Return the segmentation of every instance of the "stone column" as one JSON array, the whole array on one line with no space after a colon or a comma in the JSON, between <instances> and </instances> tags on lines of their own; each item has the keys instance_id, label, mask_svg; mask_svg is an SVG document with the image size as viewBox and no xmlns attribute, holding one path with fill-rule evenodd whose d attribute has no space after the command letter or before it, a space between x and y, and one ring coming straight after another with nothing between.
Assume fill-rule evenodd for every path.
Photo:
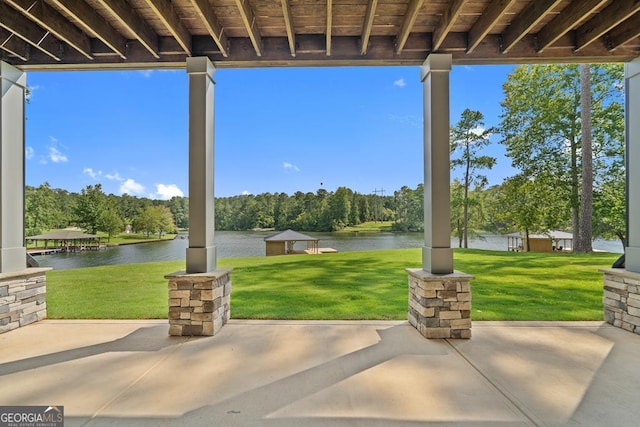
<instances>
[{"instance_id":1,"label":"stone column","mask_svg":"<svg viewBox=\"0 0 640 427\"><path fill-rule=\"evenodd\" d=\"M422 253L424 271L436 274L447 274L453 272L453 254L450 244L451 237L450 226L450 156L449 133L449 75L452 65L452 56L448 54L431 54L425 61L421 69L421 81L423 82L424 104L424 226L425 243Z\"/></svg>"},{"instance_id":2,"label":"stone column","mask_svg":"<svg viewBox=\"0 0 640 427\"><path fill-rule=\"evenodd\" d=\"M626 158L627 192L628 236L628 245L625 249L625 267L627 271L640 273L640 120L637 120L640 116L640 57L625 65L626 107L625 125L626 133Z\"/></svg>"},{"instance_id":3,"label":"stone column","mask_svg":"<svg viewBox=\"0 0 640 427\"><path fill-rule=\"evenodd\" d=\"M186 255L186 270L167 275L169 296L169 335L178 336L211 336L217 334L230 317L231 278L229 269L216 269L216 250L214 244L214 86L213 76L216 69L207 57L187 58L187 72L189 76L189 244Z\"/></svg>"},{"instance_id":4,"label":"stone column","mask_svg":"<svg viewBox=\"0 0 640 427\"><path fill-rule=\"evenodd\" d=\"M24 244L24 157L25 145L24 134L26 79L25 73L4 62L0 61L1 97L0 102L0 273L7 273L26 270L26 250Z\"/></svg>"},{"instance_id":5,"label":"stone column","mask_svg":"<svg viewBox=\"0 0 640 427\"><path fill-rule=\"evenodd\" d=\"M603 300L605 321L613 325L640 335L640 122L638 118L640 114L640 57L635 60L625 64L625 92L626 103L625 114L626 150L627 232L628 245L625 249L625 268L616 268L601 270L604 274L604 295Z\"/></svg>"},{"instance_id":6,"label":"stone column","mask_svg":"<svg viewBox=\"0 0 640 427\"><path fill-rule=\"evenodd\" d=\"M186 255L186 273L205 273L216 270L216 250L214 244L214 84L213 77L215 69L210 60L206 57L187 58L187 72L189 76L189 245Z\"/></svg>"},{"instance_id":7,"label":"stone column","mask_svg":"<svg viewBox=\"0 0 640 427\"><path fill-rule=\"evenodd\" d=\"M424 229L425 243L422 253L422 269L407 269L409 290L408 303L408 320L425 338L471 338L471 294L470 281L473 277L453 270L453 253L450 243L451 239L450 224L450 156L449 133L449 75L452 65L452 56L448 54L430 54L421 69L424 97Z\"/></svg>"}]
</instances>

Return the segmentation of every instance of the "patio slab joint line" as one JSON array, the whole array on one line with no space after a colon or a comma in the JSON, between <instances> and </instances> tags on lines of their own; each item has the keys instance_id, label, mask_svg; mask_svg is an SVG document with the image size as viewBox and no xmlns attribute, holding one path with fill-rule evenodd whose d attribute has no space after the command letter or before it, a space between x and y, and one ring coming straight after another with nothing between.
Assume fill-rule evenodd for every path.
<instances>
[{"instance_id":1,"label":"patio slab joint line","mask_svg":"<svg viewBox=\"0 0 640 427\"><path fill-rule=\"evenodd\" d=\"M110 399L98 409L95 412L87 421L84 425L85 426L89 424L95 420L98 415L122 395L138 383L153 370L162 363L186 343L191 339L187 338L181 342L169 351L168 351L166 355L157 361L150 367L141 374L135 379L127 386Z\"/></svg>"},{"instance_id":2,"label":"patio slab joint line","mask_svg":"<svg viewBox=\"0 0 640 427\"><path fill-rule=\"evenodd\" d=\"M457 353L496 390L508 401L527 419L535 426L545 426L546 424L543 420L539 419L527 406L493 380L486 374L475 364L456 346L452 343L450 339L444 339L453 349Z\"/></svg>"}]
</instances>

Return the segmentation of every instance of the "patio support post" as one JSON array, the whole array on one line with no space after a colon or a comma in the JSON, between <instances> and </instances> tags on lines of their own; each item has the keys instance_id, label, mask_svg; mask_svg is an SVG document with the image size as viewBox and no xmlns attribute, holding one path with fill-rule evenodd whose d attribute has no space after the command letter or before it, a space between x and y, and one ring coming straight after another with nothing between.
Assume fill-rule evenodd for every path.
<instances>
[{"instance_id":1,"label":"patio support post","mask_svg":"<svg viewBox=\"0 0 640 427\"><path fill-rule=\"evenodd\" d=\"M189 76L189 246L186 251L186 270L167 275L169 295L169 336L209 336L216 335L230 318L230 302L231 286L230 269L216 269L216 250L214 244L214 85L213 76L216 69L207 57L186 58L187 72Z\"/></svg>"},{"instance_id":2,"label":"patio support post","mask_svg":"<svg viewBox=\"0 0 640 427\"><path fill-rule=\"evenodd\" d=\"M626 105L625 112L626 152L627 230L627 237L628 245L625 249L625 268L613 268L600 270L604 273L604 293L603 300L605 321L615 326L640 335L640 123L638 119L640 112L640 57L635 60L625 64L625 90Z\"/></svg>"},{"instance_id":3,"label":"patio support post","mask_svg":"<svg viewBox=\"0 0 640 427\"><path fill-rule=\"evenodd\" d=\"M0 230L0 273L6 273L26 270L26 249L24 245L24 168L25 136L24 129L25 113L26 73L0 60L1 99L0 104Z\"/></svg>"},{"instance_id":4,"label":"patio support post","mask_svg":"<svg viewBox=\"0 0 640 427\"><path fill-rule=\"evenodd\" d=\"M186 255L186 265L187 273L204 273L216 270L216 250L214 244L214 89L214 77L215 67L207 57L187 58L187 72L189 76L189 245Z\"/></svg>"},{"instance_id":5,"label":"patio support post","mask_svg":"<svg viewBox=\"0 0 640 427\"><path fill-rule=\"evenodd\" d=\"M430 54L421 68L421 79L423 83L424 103L424 232L425 242L422 252L422 268L407 269L409 290L408 305L408 320L425 338L471 338L471 296L470 281L473 277L453 270L453 253L450 242L450 156L449 133L449 76L452 66L452 56L448 54Z\"/></svg>"},{"instance_id":6,"label":"patio support post","mask_svg":"<svg viewBox=\"0 0 640 427\"><path fill-rule=\"evenodd\" d=\"M24 195L25 181L24 172L25 134L24 129L25 113L26 73L0 60L0 220L0 334L46 318L46 272L51 268L27 268L26 249L24 243Z\"/></svg>"},{"instance_id":7,"label":"patio support post","mask_svg":"<svg viewBox=\"0 0 640 427\"><path fill-rule=\"evenodd\" d=\"M625 118L626 142L627 202L628 227L627 234L628 246L625 250L625 266L627 271L640 273L640 122L638 118L640 114L640 57L633 61L625 64L626 112Z\"/></svg>"},{"instance_id":8,"label":"patio support post","mask_svg":"<svg viewBox=\"0 0 640 427\"><path fill-rule=\"evenodd\" d=\"M453 253L451 248L450 217L450 164L449 125L449 76L452 65L452 56L448 54L430 54L421 68L421 79L423 83L424 123L424 228L425 244L422 251L422 263L424 271L435 274L447 274L453 272Z\"/></svg>"}]
</instances>

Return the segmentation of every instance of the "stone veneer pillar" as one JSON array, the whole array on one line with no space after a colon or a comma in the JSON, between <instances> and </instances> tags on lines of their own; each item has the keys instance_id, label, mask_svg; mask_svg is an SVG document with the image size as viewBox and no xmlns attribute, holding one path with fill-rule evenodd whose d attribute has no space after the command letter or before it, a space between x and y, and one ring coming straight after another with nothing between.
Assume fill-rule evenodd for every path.
<instances>
[{"instance_id":1,"label":"stone veneer pillar","mask_svg":"<svg viewBox=\"0 0 640 427\"><path fill-rule=\"evenodd\" d=\"M601 270L604 274L604 294L603 298L604 314L604 320L608 323L640 335L640 122L638 118L640 111L640 57L629 63L625 64L625 94L626 106L625 111L627 195L627 221L628 245L625 249L625 268L607 269Z\"/></svg>"},{"instance_id":2,"label":"stone veneer pillar","mask_svg":"<svg viewBox=\"0 0 640 427\"><path fill-rule=\"evenodd\" d=\"M409 276L409 311L408 318L410 323L426 338L471 338L471 296L470 281L475 277L458 272L444 275L435 275L420 269L407 269Z\"/></svg>"},{"instance_id":3,"label":"stone veneer pillar","mask_svg":"<svg viewBox=\"0 0 640 427\"><path fill-rule=\"evenodd\" d=\"M30 268L19 271L4 273L0 273L0 334L46 318L46 279L45 272L51 270L51 268Z\"/></svg>"},{"instance_id":4,"label":"stone veneer pillar","mask_svg":"<svg viewBox=\"0 0 640 427\"><path fill-rule=\"evenodd\" d=\"M26 74L20 70L0 60L0 273L17 272L23 271L27 267L26 258L26 249L24 245L24 158L25 145L24 134L26 79Z\"/></svg>"},{"instance_id":5,"label":"stone veneer pillar","mask_svg":"<svg viewBox=\"0 0 640 427\"><path fill-rule=\"evenodd\" d=\"M186 270L164 276L168 279L169 299L169 336L214 336L230 318L230 304L231 282L229 269L217 269L216 249L214 245L214 86L213 76L216 69L207 57L187 58L187 72L189 76L189 246L186 252Z\"/></svg>"},{"instance_id":6,"label":"stone veneer pillar","mask_svg":"<svg viewBox=\"0 0 640 427\"><path fill-rule=\"evenodd\" d=\"M183 271L167 275L169 291L169 335L176 336L212 336L218 333L222 327L230 319L230 300L231 288L230 269L221 269L211 273L187 274Z\"/></svg>"},{"instance_id":7,"label":"stone veneer pillar","mask_svg":"<svg viewBox=\"0 0 640 427\"><path fill-rule=\"evenodd\" d=\"M601 270L604 274L604 295L603 299L604 311L604 318L606 322L615 326L640 335L640 273L631 272L624 269L606 269Z\"/></svg>"},{"instance_id":8,"label":"stone veneer pillar","mask_svg":"<svg viewBox=\"0 0 640 427\"><path fill-rule=\"evenodd\" d=\"M451 247L450 206L449 77L452 65L452 56L448 54L430 54L421 68L421 79L423 83L424 121L424 230L425 242L422 253L422 269L408 269L409 299L408 320L425 338L471 338L471 302L470 281L473 277L453 270L453 251Z\"/></svg>"},{"instance_id":9,"label":"stone veneer pillar","mask_svg":"<svg viewBox=\"0 0 640 427\"><path fill-rule=\"evenodd\" d=\"M625 87L626 91L625 98L626 102L625 115L626 147L627 199L627 233L628 245L625 249L625 266L626 270L640 273L640 120L637 119L640 115L640 57L635 60L625 64Z\"/></svg>"}]
</instances>

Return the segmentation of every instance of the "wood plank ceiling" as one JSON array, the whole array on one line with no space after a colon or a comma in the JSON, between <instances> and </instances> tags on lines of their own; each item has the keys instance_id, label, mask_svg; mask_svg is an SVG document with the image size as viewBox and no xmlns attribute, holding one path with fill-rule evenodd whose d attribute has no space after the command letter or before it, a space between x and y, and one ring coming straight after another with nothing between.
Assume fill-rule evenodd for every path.
<instances>
[{"instance_id":1,"label":"wood plank ceiling","mask_svg":"<svg viewBox=\"0 0 640 427\"><path fill-rule=\"evenodd\" d=\"M626 62L640 55L640 0L0 0L0 59L25 70L51 69L183 67L187 56L208 56L219 67L239 67L421 64L429 53L451 53L456 64L564 62Z\"/></svg>"}]
</instances>

